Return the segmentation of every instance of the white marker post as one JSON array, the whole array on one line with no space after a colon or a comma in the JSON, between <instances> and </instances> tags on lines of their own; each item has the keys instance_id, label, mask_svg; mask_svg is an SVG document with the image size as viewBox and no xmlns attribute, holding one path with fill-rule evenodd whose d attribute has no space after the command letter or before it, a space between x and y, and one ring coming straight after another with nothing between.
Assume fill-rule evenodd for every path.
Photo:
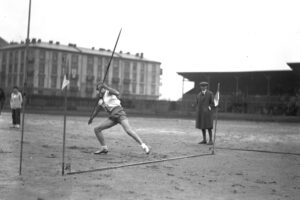
<instances>
[{"instance_id":1,"label":"white marker post","mask_svg":"<svg viewBox=\"0 0 300 200\"><path fill-rule=\"evenodd\" d=\"M215 121L214 137L213 142L212 154L214 155L215 153L215 146L216 136L217 128L218 114L218 110L220 95L220 83L218 83L217 90L217 91L214 98L214 103L216 108Z\"/></svg>"}]
</instances>

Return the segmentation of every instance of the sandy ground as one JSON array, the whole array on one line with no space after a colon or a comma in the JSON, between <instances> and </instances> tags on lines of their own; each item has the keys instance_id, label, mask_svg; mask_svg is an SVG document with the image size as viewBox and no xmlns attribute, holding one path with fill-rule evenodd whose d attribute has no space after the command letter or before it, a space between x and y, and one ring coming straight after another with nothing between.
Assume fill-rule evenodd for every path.
<instances>
[{"instance_id":1,"label":"sandy ground","mask_svg":"<svg viewBox=\"0 0 300 200\"><path fill-rule=\"evenodd\" d=\"M63 116L28 114L26 118L22 176L18 176L21 131L9 128L11 120L10 113L1 113L0 122L0 199L44 200L53 199L123 199L141 199L145 200L158 199L299 199L300 193L300 155L275 154L254 152L234 151L216 149L216 155L204 155L211 152L208 145L202 145L196 144L202 139L199 131L195 129L193 120L150 118L139 118L131 117L130 121L134 128L144 140L148 144L152 147L151 155L145 155L141 148L117 126L105 132L106 139L110 152L106 155L92 155L99 146L92 130L103 118L97 118L91 126L87 126L87 117L68 117L67 126L67 139L66 162L71 164L71 172L96 169L112 166L163 159L196 154L204 154L198 157L123 168L104 171L90 172L74 175L61 176L62 139L63 121ZM244 121L218 121L217 147L225 147L287 152L300 154L300 124L290 123L250 122Z\"/></svg>"}]
</instances>

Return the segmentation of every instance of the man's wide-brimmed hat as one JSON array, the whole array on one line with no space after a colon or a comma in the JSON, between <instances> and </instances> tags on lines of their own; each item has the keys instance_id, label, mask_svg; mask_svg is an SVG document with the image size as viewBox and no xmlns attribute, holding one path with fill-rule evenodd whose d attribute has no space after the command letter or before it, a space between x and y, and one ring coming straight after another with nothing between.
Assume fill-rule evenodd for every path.
<instances>
[{"instance_id":1,"label":"man's wide-brimmed hat","mask_svg":"<svg viewBox=\"0 0 300 200\"><path fill-rule=\"evenodd\" d=\"M198 85L203 86L208 86L208 82L200 82L200 84Z\"/></svg>"}]
</instances>

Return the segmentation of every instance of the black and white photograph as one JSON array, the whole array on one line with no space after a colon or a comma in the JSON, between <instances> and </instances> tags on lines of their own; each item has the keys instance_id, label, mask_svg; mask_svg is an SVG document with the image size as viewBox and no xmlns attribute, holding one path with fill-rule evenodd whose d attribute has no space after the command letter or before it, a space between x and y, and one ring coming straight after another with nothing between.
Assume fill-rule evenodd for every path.
<instances>
[{"instance_id":1,"label":"black and white photograph","mask_svg":"<svg viewBox=\"0 0 300 200\"><path fill-rule=\"evenodd\" d=\"M300 1L292 0L90 0L0 0L0 200L230 200L298 200L300 195Z\"/></svg>"}]
</instances>

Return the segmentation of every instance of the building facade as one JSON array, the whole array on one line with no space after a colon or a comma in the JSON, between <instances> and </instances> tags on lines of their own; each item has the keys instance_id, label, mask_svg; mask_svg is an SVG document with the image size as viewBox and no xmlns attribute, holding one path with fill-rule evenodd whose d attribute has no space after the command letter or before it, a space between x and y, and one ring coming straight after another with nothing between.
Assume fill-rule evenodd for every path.
<instances>
[{"instance_id":1,"label":"building facade","mask_svg":"<svg viewBox=\"0 0 300 200\"><path fill-rule=\"evenodd\" d=\"M27 59L27 86L32 94L53 95L61 95L61 86L64 75L68 72L70 81L69 90L70 96L83 97L92 97L96 95L95 87L96 83L102 81L108 63L112 53L110 50L100 49L91 49L78 47L74 44L62 45L58 42L54 43L52 41L46 42L39 40L32 39L28 44ZM161 63L156 61L145 59L143 53L134 55L129 53L120 52L115 52L106 80L106 83L121 92L123 97L137 99L159 99L160 76L162 71L160 67ZM26 45L23 42L19 43L11 43L0 48L0 84L3 89L10 89L15 85L22 87L24 80Z\"/></svg>"}]
</instances>

